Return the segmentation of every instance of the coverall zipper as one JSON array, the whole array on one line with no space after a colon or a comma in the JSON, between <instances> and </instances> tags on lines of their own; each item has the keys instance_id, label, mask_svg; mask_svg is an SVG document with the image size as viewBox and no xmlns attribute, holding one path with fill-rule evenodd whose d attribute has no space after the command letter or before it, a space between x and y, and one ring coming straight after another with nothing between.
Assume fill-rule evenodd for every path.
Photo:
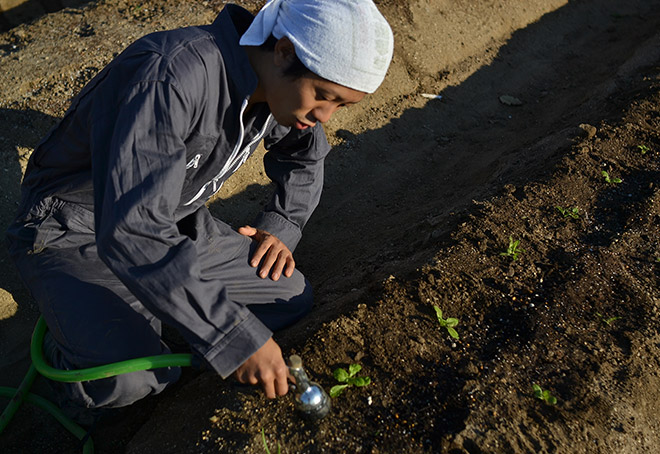
<instances>
[{"instance_id":1,"label":"coverall zipper","mask_svg":"<svg viewBox=\"0 0 660 454\"><path fill-rule=\"evenodd\" d=\"M240 152L245 135L243 120L243 115L247 107L249 98L245 98L242 103L239 118L240 133L239 138L230 156L219 173L210 181L203 185L199 192L190 200L184 206L190 205L202 196L206 191L209 185L213 182L213 195L222 187L222 183L218 186L217 182L224 177L229 170L235 166L234 171L236 170L245 162L249 155L251 146L262 138L273 115L269 114L262 129L248 145Z\"/></svg>"}]
</instances>

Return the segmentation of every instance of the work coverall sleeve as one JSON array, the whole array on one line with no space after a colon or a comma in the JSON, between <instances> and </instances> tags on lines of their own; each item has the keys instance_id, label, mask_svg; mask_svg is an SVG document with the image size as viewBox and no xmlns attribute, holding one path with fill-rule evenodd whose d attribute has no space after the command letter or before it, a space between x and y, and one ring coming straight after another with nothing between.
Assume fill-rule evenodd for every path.
<instances>
[{"instance_id":1,"label":"work coverall sleeve","mask_svg":"<svg viewBox=\"0 0 660 454\"><path fill-rule=\"evenodd\" d=\"M302 230L319 202L323 185L324 161L330 149L325 133L319 122L315 127L302 131L295 129L288 131L279 125L264 141L265 148L269 151L264 155L264 165L266 173L277 187L270 201L255 222L256 227L268 231L284 242L292 252L302 237Z\"/></svg>"},{"instance_id":2,"label":"work coverall sleeve","mask_svg":"<svg viewBox=\"0 0 660 454\"><path fill-rule=\"evenodd\" d=\"M173 87L163 82L144 82L136 85L123 102L111 125L107 116L96 123L97 128L113 128L108 134L100 133L100 137L110 137L109 143L95 144L94 157L95 219L99 256L141 303L156 316L177 329L203 359L224 378L228 376L271 337L272 333L245 307L229 299L223 283L204 275L193 240L180 233L173 215L179 203L186 170L186 151L184 143L194 114L189 106L194 104Z\"/></svg>"}]
</instances>

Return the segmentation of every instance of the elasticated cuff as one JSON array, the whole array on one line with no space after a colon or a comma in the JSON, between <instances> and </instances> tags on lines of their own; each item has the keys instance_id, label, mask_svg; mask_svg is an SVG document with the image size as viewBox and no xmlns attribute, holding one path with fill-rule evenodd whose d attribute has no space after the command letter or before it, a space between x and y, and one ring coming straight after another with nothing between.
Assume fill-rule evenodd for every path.
<instances>
[{"instance_id":1,"label":"elasticated cuff","mask_svg":"<svg viewBox=\"0 0 660 454\"><path fill-rule=\"evenodd\" d=\"M295 249L302 236L302 233L298 227L280 215L274 212L262 212L255 221L255 227L265 230L274 235L283 242L293 252Z\"/></svg>"}]
</instances>

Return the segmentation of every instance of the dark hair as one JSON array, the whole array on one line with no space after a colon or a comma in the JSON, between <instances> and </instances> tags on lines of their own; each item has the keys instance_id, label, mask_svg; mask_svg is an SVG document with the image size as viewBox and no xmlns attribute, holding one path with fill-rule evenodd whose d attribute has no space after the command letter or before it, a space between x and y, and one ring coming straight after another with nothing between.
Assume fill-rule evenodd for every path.
<instances>
[{"instance_id":1,"label":"dark hair","mask_svg":"<svg viewBox=\"0 0 660 454\"><path fill-rule=\"evenodd\" d=\"M291 65L285 69L283 74L285 77L289 77L293 79L297 79L306 75L311 72L300 60L295 53ZM260 49L270 52L274 51L278 39L271 34L267 40L260 46Z\"/></svg>"}]
</instances>

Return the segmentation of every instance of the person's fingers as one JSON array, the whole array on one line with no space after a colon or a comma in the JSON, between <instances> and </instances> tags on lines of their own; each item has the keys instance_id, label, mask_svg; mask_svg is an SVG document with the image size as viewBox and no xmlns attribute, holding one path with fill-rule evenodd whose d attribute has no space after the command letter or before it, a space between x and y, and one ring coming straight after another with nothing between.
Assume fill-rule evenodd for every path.
<instances>
[{"instance_id":1,"label":"person's fingers","mask_svg":"<svg viewBox=\"0 0 660 454\"><path fill-rule=\"evenodd\" d=\"M274 368L275 376L275 381L274 385L277 396L282 396L286 395L289 389L288 378L290 374L289 369L283 359L277 363Z\"/></svg>"},{"instance_id":2,"label":"person's fingers","mask_svg":"<svg viewBox=\"0 0 660 454\"><path fill-rule=\"evenodd\" d=\"M271 245L265 242L260 242L256 248L250 260L250 265L253 267L257 267L264 257L269 251ZM263 264L261 268L263 270ZM261 276L264 277L266 276Z\"/></svg>"},{"instance_id":3,"label":"person's fingers","mask_svg":"<svg viewBox=\"0 0 660 454\"><path fill-rule=\"evenodd\" d=\"M295 261L292 256L289 255L286 259L286 265L284 271L284 275L288 278L292 276L293 272L295 269Z\"/></svg>"},{"instance_id":4,"label":"person's fingers","mask_svg":"<svg viewBox=\"0 0 660 454\"><path fill-rule=\"evenodd\" d=\"M280 277L284 268L287 263L285 256L281 253L280 253L271 271L271 278L275 281L277 281Z\"/></svg>"},{"instance_id":5,"label":"person's fingers","mask_svg":"<svg viewBox=\"0 0 660 454\"><path fill-rule=\"evenodd\" d=\"M234 374L237 380L242 383L259 384L267 398L272 399L284 395L288 392L288 380L292 378L289 370L282 356L281 349L271 337L239 367Z\"/></svg>"},{"instance_id":6,"label":"person's fingers","mask_svg":"<svg viewBox=\"0 0 660 454\"><path fill-rule=\"evenodd\" d=\"M276 248L271 246L268 250L265 256L262 260L262 263L259 272L259 276L262 278L266 278L270 272L277 260L279 255L279 250Z\"/></svg>"},{"instance_id":7,"label":"person's fingers","mask_svg":"<svg viewBox=\"0 0 660 454\"><path fill-rule=\"evenodd\" d=\"M249 261L250 266L255 267L259 267L258 274L263 280L269 276L276 282L283 274L287 277L291 277L295 268L295 263L291 253L283 242L267 232L246 225L237 230L243 235L248 236L259 243Z\"/></svg>"},{"instance_id":8,"label":"person's fingers","mask_svg":"<svg viewBox=\"0 0 660 454\"><path fill-rule=\"evenodd\" d=\"M241 234L245 236L251 237L257 234L257 229L248 225L239 228L238 231Z\"/></svg>"},{"instance_id":9,"label":"person's fingers","mask_svg":"<svg viewBox=\"0 0 660 454\"><path fill-rule=\"evenodd\" d=\"M279 380L276 383L276 390L277 396L284 396L288 393L289 389L289 386L287 380L283 381Z\"/></svg>"},{"instance_id":10,"label":"person's fingers","mask_svg":"<svg viewBox=\"0 0 660 454\"><path fill-rule=\"evenodd\" d=\"M289 387L288 378L286 373L282 373L277 379L275 385L275 390L278 396L282 396L286 395L289 389Z\"/></svg>"},{"instance_id":11,"label":"person's fingers","mask_svg":"<svg viewBox=\"0 0 660 454\"><path fill-rule=\"evenodd\" d=\"M268 399L273 399L276 397L274 379L270 378L268 379L262 379L261 383L264 393Z\"/></svg>"},{"instance_id":12,"label":"person's fingers","mask_svg":"<svg viewBox=\"0 0 660 454\"><path fill-rule=\"evenodd\" d=\"M244 384L256 385L260 382L259 381L254 374L246 370L240 370L240 369L235 373L235 377L237 381Z\"/></svg>"}]
</instances>

